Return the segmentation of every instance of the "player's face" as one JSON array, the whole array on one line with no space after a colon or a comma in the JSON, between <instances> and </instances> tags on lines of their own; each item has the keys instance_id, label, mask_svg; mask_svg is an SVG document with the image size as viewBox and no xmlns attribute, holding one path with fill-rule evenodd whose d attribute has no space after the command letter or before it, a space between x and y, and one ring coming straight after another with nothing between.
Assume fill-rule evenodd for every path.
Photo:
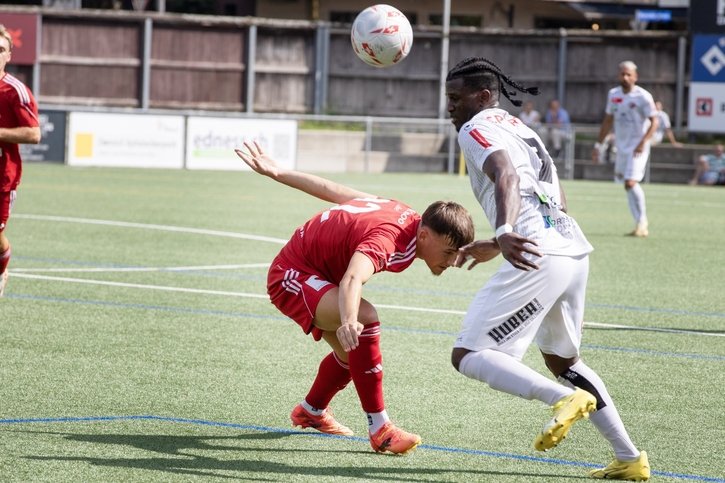
<instances>
[{"instance_id":1,"label":"player's face","mask_svg":"<svg viewBox=\"0 0 725 483\"><path fill-rule=\"evenodd\" d=\"M625 68L621 68L619 75L620 84L624 91L628 91L632 89L636 82L638 77L636 70Z\"/></svg>"},{"instance_id":2,"label":"player's face","mask_svg":"<svg viewBox=\"0 0 725 483\"><path fill-rule=\"evenodd\" d=\"M465 86L463 78L459 78L446 82L446 87L447 109L451 119L457 131L475 115L483 109L483 105L481 101L480 91L476 91Z\"/></svg>"},{"instance_id":3,"label":"player's face","mask_svg":"<svg viewBox=\"0 0 725 483\"><path fill-rule=\"evenodd\" d=\"M6 64L10 61L11 55L10 45L8 40L4 37L0 35L0 73L4 72Z\"/></svg>"},{"instance_id":4,"label":"player's face","mask_svg":"<svg viewBox=\"0 0 725 483\"><path fill-rule=\"evenodd\" d=\"M451 244L448 238L433 231L424 226L419 233L417 243L418 257L423 259L433 274L437 276L441 274L448 268L454 265L458 249Z\"/></svg>"}]
</instances>

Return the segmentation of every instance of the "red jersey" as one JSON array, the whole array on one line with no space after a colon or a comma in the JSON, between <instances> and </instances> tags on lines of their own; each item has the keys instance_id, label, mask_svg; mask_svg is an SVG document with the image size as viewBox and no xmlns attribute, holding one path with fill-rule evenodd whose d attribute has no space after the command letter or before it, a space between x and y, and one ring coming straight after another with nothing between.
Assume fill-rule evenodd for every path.
<instances>
[{"instance_id":1,"label":"red jersey","mask_svg":"<svg viewBox=\"0 0 725 483\"><path fill-rule=\"evenodd\" d=\"M364 254L372 261L376 273L381 271L400 272L409 267L415 258L417 229L420 223L420 215L407 205L394 200L372 198L352 200L319 213L295 231L292 237L279 254L300 270L319 275L326 280L338 285L346 271L353 255L356 251Z\"/></svg>"},{"instance_id":2,"label":"red jersey","mask_svg":"<svg viewBox=\"0 0 725 483\"><path fill-rule=\"evenodd\" d=\"M39 127L37 104L30 90L20 80L7 73L0 80L0 128ZM5 192L15 190L20 182L22 171L22 167L18 144L4 142L0 142L0 191Z\"/></svg>"}]
</instances>

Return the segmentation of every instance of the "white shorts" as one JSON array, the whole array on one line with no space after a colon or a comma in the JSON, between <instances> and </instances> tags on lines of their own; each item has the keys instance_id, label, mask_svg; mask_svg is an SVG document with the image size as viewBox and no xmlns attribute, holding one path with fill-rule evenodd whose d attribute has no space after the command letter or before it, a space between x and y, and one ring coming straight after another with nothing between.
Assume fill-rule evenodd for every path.
<instances>
[{"instance_id":1,"label":"white shorts","mask_svg":"<svg viewBox=\"0 0 725 483\"><path fill-rule=\"evenodd\" d=\"M632 151L624 151L618 148L615 164L615 178L618 180L633 180L640 182L644 177L647 163L649 158L650 150L649 144L641 153L635 156Z\"/></svg>"},{"instance_id":2,"label":"white shorts","mask_svg":"<svg viewBox=\"0 0 725 483\"><path fill-rule=\"evenodd\" d=\"M523 271L515 268L507 261L478 292L471 303L463 322L463 326L453 347L476 351L494 349L521 360L534 339L541 351L567 358L579 356L589 265L588 254L579 257L547 256L538 259L539 270Z\"/></svg>"}]
</instances>

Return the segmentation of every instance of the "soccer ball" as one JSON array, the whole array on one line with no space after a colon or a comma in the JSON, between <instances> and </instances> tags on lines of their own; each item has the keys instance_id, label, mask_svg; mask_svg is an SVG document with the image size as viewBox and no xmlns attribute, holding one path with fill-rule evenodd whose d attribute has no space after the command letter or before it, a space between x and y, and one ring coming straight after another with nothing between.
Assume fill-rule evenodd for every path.
<instances>
[{"instance_id":1,"label":"soccer ball","mask_svg":"<svg viewBox=\"0 0 725 483\"><path fill-rule=\"evenodd\" d=\"M401 61L409 54L413 41L413 34L411 25L405 15L395 8L384 4L379 4L367 8L357 15L354 21L351 32L351 40L353 49L357 56L366 63L375 67L388 67Z\"/></svg>"}]
</instances>

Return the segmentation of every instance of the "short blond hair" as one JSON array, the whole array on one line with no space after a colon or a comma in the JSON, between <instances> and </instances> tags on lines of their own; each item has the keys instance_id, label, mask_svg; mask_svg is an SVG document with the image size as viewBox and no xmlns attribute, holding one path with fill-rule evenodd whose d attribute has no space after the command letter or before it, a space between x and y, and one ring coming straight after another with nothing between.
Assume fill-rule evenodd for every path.
<instances>
[{"instance_id":1,"label":"short blond hair","mask_svg":"<svg viewBox=\"0 0 725 483\"><path fill-rule=\"evenodd\" d=\"M9 50L11 50L12 52L13 44L12 37L8 31L3 24L0 24L0 36L5 38L8 42L9 46Z\"/></svg>"}]
</instances>

